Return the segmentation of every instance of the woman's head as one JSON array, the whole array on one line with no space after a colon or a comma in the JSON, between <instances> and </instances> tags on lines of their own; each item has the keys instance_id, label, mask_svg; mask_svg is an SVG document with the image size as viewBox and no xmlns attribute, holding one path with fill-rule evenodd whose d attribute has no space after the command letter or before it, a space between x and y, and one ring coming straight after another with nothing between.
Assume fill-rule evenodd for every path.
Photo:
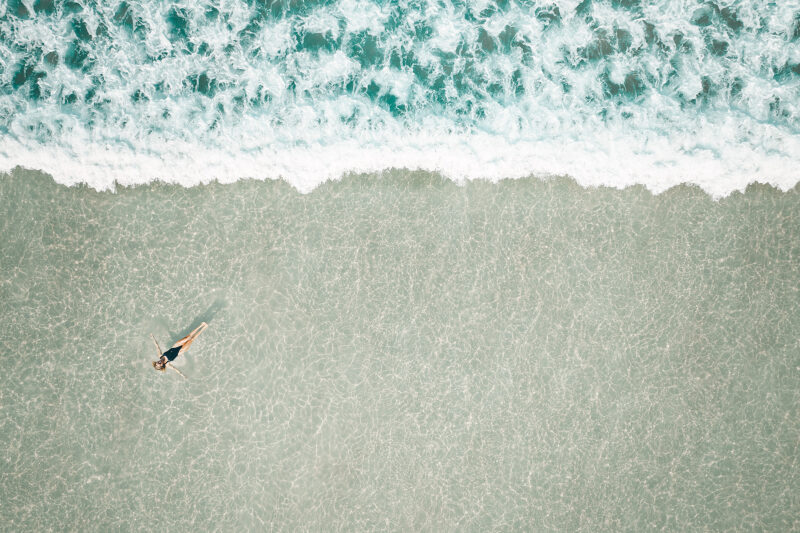
<instances>
[{"instance_id":1,"label":"woman's head","mask_svg":"<svg viewBox=\"0 0 800 533\"><path fill-rule=\"evenodd\" d=\"M156 361L153 361L152 364L154 368L154 369L162 371L162 372L166 370L166 365L160 360Z\"/></svg>"}]
</instances>

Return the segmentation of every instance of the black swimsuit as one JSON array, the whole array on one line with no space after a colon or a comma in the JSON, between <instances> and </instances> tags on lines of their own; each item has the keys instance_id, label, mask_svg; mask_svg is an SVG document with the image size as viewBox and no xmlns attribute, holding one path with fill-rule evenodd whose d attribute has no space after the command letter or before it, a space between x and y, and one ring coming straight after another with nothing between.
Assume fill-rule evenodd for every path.
<instances>
[{"instance_id":1,"label":"black swimsuit","mask_svg":"<svg viewBox=\"0 0 800 533\"><path fill-rule=\"evenodd\" d=\"M173 362L178 355L182 347L180 346L176 346L163 353L162 355L166 357L169 362Z\"/></svg>"}]
</instances>

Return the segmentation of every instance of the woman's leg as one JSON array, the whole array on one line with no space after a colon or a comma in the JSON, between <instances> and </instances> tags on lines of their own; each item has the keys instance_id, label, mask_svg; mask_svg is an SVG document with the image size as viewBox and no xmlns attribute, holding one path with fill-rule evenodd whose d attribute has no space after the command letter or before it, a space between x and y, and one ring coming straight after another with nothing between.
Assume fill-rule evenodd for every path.
<instances>
[{"instance_id":1,"label":"woman's leg","mask_svg":"<svg viewBox=\"0 0 800 533\"><path fill-rule=\"evenodd\" d=\"M203 323L194 330L188 335L175 343L172 348L181 346L181 353L187 350L191 344L208 326L204 321Z\"/></svg>"}]
</instances>

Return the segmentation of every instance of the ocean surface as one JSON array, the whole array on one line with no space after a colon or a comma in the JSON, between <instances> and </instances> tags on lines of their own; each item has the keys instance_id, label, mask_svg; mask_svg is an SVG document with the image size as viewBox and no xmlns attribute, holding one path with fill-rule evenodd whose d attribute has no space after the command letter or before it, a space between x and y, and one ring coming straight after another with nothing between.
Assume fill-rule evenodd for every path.
<instances>
[{"instance_id":1,"label":"ocean surface","mask_svg":"<svg viewBox=\"0 0 800 533\"><path fill-rule=\"evenodd\" d=\"M584 185L644 185L656 193L683 182L695 183L717 198L759 180L787 190L797 183L800 152L800 0L760 0L651 0L471 1L264 0L176 1L146 0L6 0L0 3L0 171L20 166L46 171L62 184L84 182L100 189L158 179L187 185L244 178L283 178L303 192L349 172L378 172L391 168L434 171L453 179L569 175Z\"/></svg>"},{"instance_id":2,"label":"ocean surface","mask_svg":"<svg viewBox=\"0 0 800 533\"><path fill-rule=\"evenodd\" d=\"M513 1L0 0L0 531L781 531L800 529L800 0L605 0ZM204 321L210 326L175 364L187 377L154 371L151 332L165 349Z\"/></svg>"}]
</instances>

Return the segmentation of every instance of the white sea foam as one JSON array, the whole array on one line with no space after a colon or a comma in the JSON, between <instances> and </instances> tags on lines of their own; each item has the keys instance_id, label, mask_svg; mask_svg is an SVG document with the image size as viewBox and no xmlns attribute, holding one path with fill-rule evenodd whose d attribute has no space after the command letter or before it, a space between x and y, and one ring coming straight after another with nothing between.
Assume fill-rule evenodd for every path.
<instances>
[{"instance_id":1,"label":"white sea foam","mask_svg":"<svg viewBox=\"0 0 800 533\"><path fill-rule=\"evenodd\" d=\"M300 145L275 140L266 146L232 136L230 148L200 146L180 140L164 140L158 143L96 145L85 132L69 146L29 146L5 138L0 149L0 168L9 169L17 165L43 170L63 184L86 183L98 189L113 189L116 184L133 185L158 180L190 186L217 180L226 184L241 178L284 179L302 192L308 192L325 181L336 179L348 173L374 173L393 168L417 169L437 172L454 180L519 178L529 176L571 175L583 186L624 187L641 183L656 194L681 183L695 183L717 199L756 181L768 183L786 191L798 182L797 163L800 152L798 138L776 138L768 125L761 134L765 144L759 149L729 141L728 137L735 134L736 126L731 120L723 129L710 124L703 128L703 138L666 139L658 135L600 129L581 137L528 140L482 133L404 132L365 135L357 139L332 138Z\"/></svg>"},{"instance_id":2,"label":"white sea foam","mask_svg":"<svg viewBox=\"0 0 800 533\"><path fill-rule=\"evenodd\" d=\"M379 172L388 168L430 169L457 180L569 175L582 184L620 187L640 183L657 192L682 182L696 183L717 197L760 180L788 190L800 177L795 168L800 156L800 40L796 37L800 4L791 2L775 6L766 0L710 5L663 0L628 9L609 1L597 1L511 2L501 8L483 0L461 3L420 0L375 3L368 0L344 0L275 14L238 1L180 3L182 26L177 28L170 5L153 0L116 0L101 4L82 0L82 11L37 14L30 2L24 4L33 16L0 18L0 170L23 166L44 170L63 183L85 182L102 189L157 179L191 185L215 179L226 182L241 178L283 178L303 192L350 172Z\"/></svg>"}]
</instances>

